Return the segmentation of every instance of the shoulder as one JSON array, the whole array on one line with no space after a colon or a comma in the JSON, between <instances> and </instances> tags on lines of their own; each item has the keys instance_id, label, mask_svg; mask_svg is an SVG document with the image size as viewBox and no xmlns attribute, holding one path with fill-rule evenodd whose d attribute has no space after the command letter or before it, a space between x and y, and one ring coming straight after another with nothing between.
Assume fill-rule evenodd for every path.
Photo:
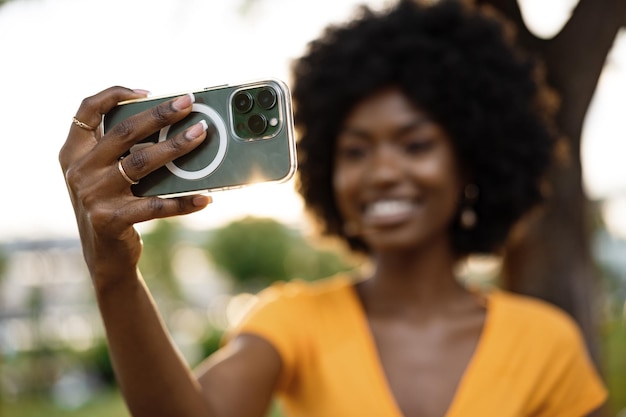
<instances>
[{"instance_id":1,"label":"shoulder","mask_svg":"<svg viewBox=\"0 0 626 417\"><path fill-rule=\"evenodd\" d=\"M484 407L482 415L509 415L545 417L582 416L597 408L607 398L604 386L589 356L577 325L564 311L549 303L532 297L518 295L500 290L493 290L487 294L487 315L481 340L472 367L472 395L465 397L467 408L477 406ZM476 398L486 398L483 404ZM487 391L487 397L481 397Z\"/></svg>"},{"instance_id":2,"label":"shoulder","mask_svg":"<svg viewBox=\"0 0 626 417\"><path fill-rule=\"evenodd\" d=\"M307 300L312 301L322 298L329 298L339 295L352 285L352 281L350 277L346 275L337 275L328 278L314 281L306 281L298 279L287 281L276 282L262 291L258 295L258 302L263 304L279 302L303 302Z\"/></svg>"},{"instance_id":3,"label":"shoulder","mask_svg":"<svg viewBox=\"0 0 626 417\"><path fill-rule=\"evenodd\" d=\"M490 324L492 332L497 333L499 342L503 346L508 346L518 352L524 352L540 362L547 361L567 361L576 357L588 356L587 348L579 326L571 316L559 307L537 298L498 290L491 293L489 299L492 315Z\"/></svg>"},{"instance_id":4,"label":"shoulder","mask_svg":"<svg viewBox=\"0 0 626 417\"><path fill-rule=\"evenodd\" d=\"M338 316L337 312L344 308L352 283L351 278L341 275L317 281L294 280L287 282L277 282L260 292L250 308L228 333L227 340L238 334L252 334L265 340L277 351L281 359L283 368L280 385L285 386L297 372L298 364L306 362L306 358L310 358L314 340L326 332L329 325Z\"/></svg>"},{"instance_id":5,"label":"shoulder","mask_svg":"<svg viewBox=\"0 0 626 417\"><path fill-rule=\"evenodd\" d=\"M559 416L582 415L598 407L606 399L606 390L588 353L582 333L574 319L561 309L545 301L532 297L496 290L490 294L488 299L493 313L491 325L491 354L506 352L498 363L498 375L506 374L519 391L527 393L526 402L528 407L543 410L539 415Z\"/></svg>"},{"instance_id":6,"label":"shoulder","mask_svg":"<svg viewBox=\"0 0 626 417\"><path fill-rule=\"evenodd\" d=\"M544 334L547 336L569 338L579 338L580 331L574 319L563 310L554 305L540 299L528 296L516 294L501 290L496 290L489 295L489 299L493 306L498 312L500 319L505 320L511 328L520 331L529 332L526 334Z\"/></svg>"},{"instance_id":7,"label":"shoulder","mask_svg":"<svg viewBox=\"0 0 626 417\"><path fill-rule=\"evenodd\" d=\"M340 305L347 295L353 283L352 279L346 275L338 275L315 281L307 281L296 279L289 281L277 281L254 296L241 316L244 323L256 317L262 317L275 322L282 322L300 320L307 314L321 306L328 308L334 305ZM241 323L237 320L236 326Z\"/></svg>"}]
</instances>

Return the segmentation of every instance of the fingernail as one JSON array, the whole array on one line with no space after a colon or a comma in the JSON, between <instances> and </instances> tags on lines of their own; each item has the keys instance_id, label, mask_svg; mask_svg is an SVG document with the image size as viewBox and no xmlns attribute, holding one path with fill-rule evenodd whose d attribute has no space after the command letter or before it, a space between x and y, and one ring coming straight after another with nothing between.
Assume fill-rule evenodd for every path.
<instances>
[{"instance_id":1,"label":"fingernail","mask_svg":"<svg viewBox=\"0 0 626 417\"><path fill-rule=\"evenodd\" d=\"M178 111L185 109L192 105L195 101L195 98L193 94L194 93L190 93L180 97L173 102L173 108Z\"/></svg>"},{"instance_id":2,"label":"fingernail","mask_svg":"<svg viewBox=\"0 0 626 417\"><path fill-rule=\"evenodd\" d=\"M196 207L202 207L207 205L212 202L212 198L210 196L202 195L195 195L192 200L192 204Z\"/></svg>"},{"instance_id":3,"label":"fingernail","mask_svg":"<svg viewBox=\"0 0 626 417\"><path fill-rule=\"evenodd\" d=\"M133 89L132 91L137 94L146 97L150 95L150 91L142 89Z\"/></svg>"},{"instance_id":4,"label":"fingernail","mask_svg":"<svg viewBox=\"0 0 626 417\"><path fill-rule=\"evenodd\" d=\"M197 138L204 132L208 129L208 125L206 121L205 120L201 120L201 121L195 124L186 131L184 135L185 139L189 140L193 140Z\"/></svg>"}]
</instances>

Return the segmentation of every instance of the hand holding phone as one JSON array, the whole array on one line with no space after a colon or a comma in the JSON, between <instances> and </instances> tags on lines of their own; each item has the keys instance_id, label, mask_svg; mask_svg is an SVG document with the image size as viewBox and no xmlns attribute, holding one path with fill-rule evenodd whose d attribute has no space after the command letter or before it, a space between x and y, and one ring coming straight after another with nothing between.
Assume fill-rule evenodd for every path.
<instances>
[{"instance_id":1,"label":"hand holding phone","mask_svg":"<svg viewBox=\"0 0 626 417\"><path fill-rule=\"evenodd\" d=\"M195 100L191 114L181 121L166 127L142 140L130 149L131 153L143 147L164 141L203 119L208 127L208 137L202 144L189 153L169 163L148 175L131 187L136 196L155 196L169 197L201 192L231 189L262 182L284 182L293 177L296 167L295 144L291 100L288 88L282 81L272 79L236 85L207 88L193 92ZM172 98L174 94L160 97L140 99L121 103L105 115L102 124L105 133L122 120Z\"/></svg>"}]
</instances>

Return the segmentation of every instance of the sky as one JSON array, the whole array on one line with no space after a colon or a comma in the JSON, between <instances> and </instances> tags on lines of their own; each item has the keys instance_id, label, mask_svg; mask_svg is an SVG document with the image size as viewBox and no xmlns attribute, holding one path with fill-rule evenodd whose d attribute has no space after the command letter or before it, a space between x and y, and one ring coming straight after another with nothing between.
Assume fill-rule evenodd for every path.
<instances>
[{"instance_id":1,"label":"sky","mask_svg":"<svg viewBox=\"0 0 626 417\"><path fill-rule=\"evenodd\" d=\"M265 0L254 2L242 0L13 0L0 8L0 139L2 143L0 241L75 237L77 233L74 217L57 159L58 152L65 140L71 121L82 99L112 85L146 89L153 94L165 94L274 76L289 82L289 62L302 53L307 42L317 37L327 24L342 21L351 16L360 0ZM609 200L606 206L607 221L615 233L626 237L626 165L622 160L626 152L626 127L622 126L626 101L626 36L621 33L610 56L586 121L582 147L585 186L590 197ZM216 193L213 204L203 211L183 218L188 225L199 227L212 227L246 215L273 216L285 222L297 224L302 221L302 203L290 183ZM524 13L535 29L547 36L563 21L576 0L524 0ZM367 3L377 8L385 2L371 0Z\"/></svg>"}]
</instances>

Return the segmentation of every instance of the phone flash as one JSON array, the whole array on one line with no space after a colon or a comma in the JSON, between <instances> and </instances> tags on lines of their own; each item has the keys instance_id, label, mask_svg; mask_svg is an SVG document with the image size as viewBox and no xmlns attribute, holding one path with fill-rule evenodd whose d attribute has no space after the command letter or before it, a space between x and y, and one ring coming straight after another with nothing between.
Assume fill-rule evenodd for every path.
<instances>
[{"instance_id":1,"label":"phone flash","mask_svg":"<svg viewBox=\"0 0 626 417\"><path fill-rule=\"evenodd\" d=\"M274 117L269 120L269 125L273 127L277 126L278 124L278 119L275 117Z\"/></svg>"}]
</instances>

